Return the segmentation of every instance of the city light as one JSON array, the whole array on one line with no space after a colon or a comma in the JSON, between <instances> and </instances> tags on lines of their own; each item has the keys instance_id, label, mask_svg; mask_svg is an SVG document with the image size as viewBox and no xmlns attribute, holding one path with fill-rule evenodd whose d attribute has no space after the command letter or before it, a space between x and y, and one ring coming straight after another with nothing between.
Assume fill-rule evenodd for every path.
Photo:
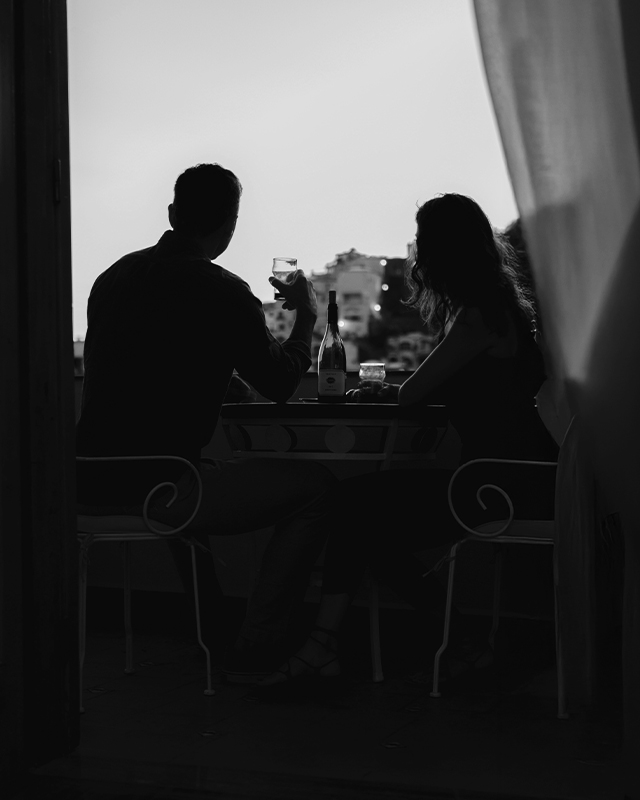
<instances>
[{"instance_id":1,"label":"city light","mask_svg":"<svg viewBox=\"0 0 640 800\"><path fill-rule=\"evenodd\" d=\"M379 312L381 309L381 305L379 304L375 304L374 307L373 307L376 312Z\"/></svg>"},{"instance_id":2,"label":"city light","mask_svg":"<svg viewBox=\"0 0 640 800\"><path fill-rule=\"evenodd\" d=\"M386 266L387 262L387 260L383 258L383 259L380 260L380 264L383 266Z\"/></svg>"},{"instance_id":3,"label":"city light","mask_svg":"<svg viewBox=\"0 0 640 800\"><path fill-rule=\"evenodd\" d=\"M340 320L338 323L339 327L344 327L345 323L343 320Z\"/></svg>"},{"instance_id":4,"label":"city light","mask_svg":"<svg viewBox=\"0 0 640 800\"><path fill-rule=\"evenodd\" d=\"M384 283L383 283L381 287L382 291L388 291L389 289L389 288L388 284Z\"/></svg>"}]
</instances>

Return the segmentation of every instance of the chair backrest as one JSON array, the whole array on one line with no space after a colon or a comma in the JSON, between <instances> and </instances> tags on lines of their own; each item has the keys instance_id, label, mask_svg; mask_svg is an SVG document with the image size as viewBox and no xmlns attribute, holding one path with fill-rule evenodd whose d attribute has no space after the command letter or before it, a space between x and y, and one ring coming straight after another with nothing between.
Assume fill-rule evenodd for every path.
<instances>
[{"instance_id":1,"label":"chair backrest","mask_svg":"<svg viewBox=\"0 0 640 800\"><path fill-rule=\"evenodd\" d=\"M147 494L142 507L142 518L147 529L151 532L158 535L174 535L186 529L195 517L199 510L202 498L202 480L197 468L188 460L178 456L168 455L155 455L143 456L77 456L76 461L81 462L123 462L146 461L168 461L181 463L186 467L185 472L190 469L195 476L197 488L197 500L194 510L186 521L177 527L168 530L165 525L156 527L157 522L150 520L148 513L149 504L154 494L164 488L172 489L172 496L166 504L167 508L173 504L178 496L178 485L173 481L163 481L152 488Z\"/></svg>"},{"instance_id":2,"label":"chair backrest","mask_svg":"<svg viewBox=\"0 0 640 800\"><path fill-rule=\"evenodd\" d=\"M486 458L472 460L464 463L456 470L449 483L448 490L448 502L452 514L463 530L469 534L481 539L492 539L505 534L516 518L516 514L512 500L503 482L502 487L497 481L507 475L511 480L515 470L520 470L524 480L528 480L533 485L550 488L548 492L543 491L543 499L549 494L548 502L550 522L553 518L553 488L556 478L557 462L547 462L507 459ZM508 510L505 518L499 520L500 525L468 525L460 516L460 504L454 501L454 492L465 491L464 497L468 500L468 494L475 491L475 501L482 510L488 510L484 499L489 491L502 496ZM496 477L497 470L505 473L500 477ZM505 466L509 472L504 472Z\"/></svg>"}]
</instances>

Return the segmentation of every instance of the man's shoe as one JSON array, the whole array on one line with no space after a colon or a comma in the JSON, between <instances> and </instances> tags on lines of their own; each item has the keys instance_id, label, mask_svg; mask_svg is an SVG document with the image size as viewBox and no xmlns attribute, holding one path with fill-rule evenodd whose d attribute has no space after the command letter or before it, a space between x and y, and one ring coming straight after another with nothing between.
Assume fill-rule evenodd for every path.
<instances>
[{"instance_id":1,"label":"man's shoe","mask_svg":"<svg viewBox=\"0 0 640 800\"><path fill-rule=\"evenodd\" d=\"M276 671L282 664L286 656L283 646L276 644L255 644L252 646L240 648L236 647L229 648L225 654L222 665L221 670L227 681L235 683L255 683Z\"/></svg>"}]
</instances>

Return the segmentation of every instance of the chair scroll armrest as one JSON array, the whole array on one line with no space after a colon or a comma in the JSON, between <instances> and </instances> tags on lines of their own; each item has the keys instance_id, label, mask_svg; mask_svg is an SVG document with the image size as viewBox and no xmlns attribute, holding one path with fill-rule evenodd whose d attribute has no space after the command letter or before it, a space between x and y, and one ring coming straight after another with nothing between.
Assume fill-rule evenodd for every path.
<instances>
[{"instance_id":1,"label":"chair scroll armrest","mask_svg":"<svg viewBox=\"0 0 640 800\"><path fill-rule=\"evenodd\" d=\"M482 483L477 490L475 495L477 503L484 510L488 509L482 497L484 490L493 490L502 496L506 502L509 512L508 517L502 527L497 530L489 532L483 532L471 527L464 523L455 509L452 494L454 483L463 471L469 469L472 465L485 464L490 464L539 467L544 468L557 468L557 462L487 458L470 460L461 465L451 477L448 488L448 501L451 513L460 526L469 534L480 539L492 539L504 534L515 518L514 506L511 498L505 489L494 483Z\"/></svg>"},{"instance_id":2,"label":"chair scroll armrest","mask_svg":"<svg viewBox=\"0 0 640 800\"><path fill-rule=\"evenodd\" d=\"M149 531L159 536L172 536L184 530L192 522L199 510L202 498L202 480L197 468L188 460L178 456L164 455L155 455L151 456L93 456L89 457L77 456L75 460L85 462L121 462L144 461L170 461L179 462L187 466L195 475L197 486L197 501L194 509L188 520L179 526L168 530L160 530L153 525L148 515L148 509L152 496L159 490L166 487L173 490L172 496L166 504L167 509L174 503L178 495L178 488L175 482L169 481L162 482L153 487L148 493L143 504L142 515L145 524Z\"/></svg>"}]
</instances>

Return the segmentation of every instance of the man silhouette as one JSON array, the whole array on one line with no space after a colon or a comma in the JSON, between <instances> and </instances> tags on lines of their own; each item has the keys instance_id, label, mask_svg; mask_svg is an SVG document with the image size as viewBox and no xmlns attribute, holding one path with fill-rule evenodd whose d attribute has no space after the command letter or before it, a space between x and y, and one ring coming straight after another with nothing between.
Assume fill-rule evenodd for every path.
<instances>
[{"instance_id":1,"label":"man silhouette","mask_svg":"<svg viewBox=\"0 0 640 800\"><path fill-rule=\"evenodd\" d=\"M256 460L202 461L201 451L211 440L234 371L264 397L284 402L293 394L311 363L310 346L317 310L314 288L300 270L290 284L271 279L285 298L284 308L295 309L296 317L289 339L280 344L266 327L262 305L242 279L213 262L228 248L235 230L242 187L233 173L217 164L198 164L178 176L168 216L172 229L165 232L156 245L124 256L96 279L89 298L81 414L77 424L78 455L178 455L196 465L203 483L202 504L190 528L208 546L208 536L242 533L274 525L238 639L228 655L224 669L231 680L252 680L268 673L279 659L292 608L303 597L309 574L325 540L318 500L335 479L317 463ZM181 492L177 501L167 508L168 497L154 494L149 516L176 526L187 520L194 506L196 481L190 470L168 471L166 462L135 462L105 465L78 463L78 499L81 510L103 513L139 511L148 491L162 481L175 480ZM212 559L199 553L200 584L208 595L209 617L219 593ZM188 549L178 540L169 545L186 589L192 594ZM208 637L214 646L221 640L209 620Z\"/></svg>"}]
</instances>

